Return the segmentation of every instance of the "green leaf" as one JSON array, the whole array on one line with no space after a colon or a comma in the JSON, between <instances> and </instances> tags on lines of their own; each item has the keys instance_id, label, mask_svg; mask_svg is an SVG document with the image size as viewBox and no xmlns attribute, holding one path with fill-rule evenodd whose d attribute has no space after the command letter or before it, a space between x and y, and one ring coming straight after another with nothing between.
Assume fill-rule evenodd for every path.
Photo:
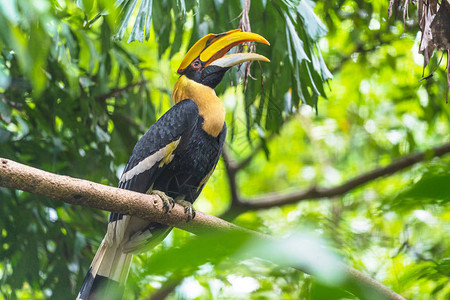
<instances>
[{"instance_id":1,"label":"green leaf","mask_svg":"<svg viewBox=\"0 0 450 300\"><path fill-rule=\"evenodd\" d=\"M443 273L444 274L450 274L450 258L448 257L446 257L439 261L438 265L436 267L438 271Z\"/></svg>"},{"instance_id":2,"label":"green leaf","mask_svg":"<svg viewBox=\"0 0 450 300\"><path fill-rule=\"evenodd\" d=\"M322 77L322 80L325 81L333 78L333 76L326 65L324 59L320 50L320 48L316 43L316 49L317 49L320 66L321 73Z\"/></svg>"},{"instance_id":3,"label":"green leaf","mask_svg":"<svg viewBox=\"0 0 450 300\"><path fill-rule=\"evenodd\" d=\"M318 300L327 299L331 300L350 299L356 298L354 296L342 289L328 285L326 285L316 281L313 281L311 287L311 300Z\"/></svg>"},{"instance_id":4,"label":"green leaf","mask_svg":"<svg viewBox=\"0 0 450 300\"><path fill-rule=\"evenodd\" d=\"M338 285L343 283L346 279L344 275L344 271L337 257L326 249L324 242L317 238L311 235L303 233L296 233L287 238L276 240L264 239L253 241L248 246L248 248L243 249L242 253L248 253L271 261L283 266L295 266L303 269L317 278L322 282L329 284Z\"/></svg>"},{"instance_id":5,"label":"green leaf","mask_svg":"<svg viewBox=\"0 0 450 300\"><path fill-rule=\"evenodd\" d=\"M314 41L320 37L324 36L327 32L326 26L322 22L314 12L312 8L314 2L307 0L303 0L298 3L297 10L301 16L303 20L304 24L306 24L305 28L309 35Z\"/></svg>"},{"instance_id":6,"label":"green leaf","mask_svg":"<svg viewBox=\"0 0 450 300\"><path fill-rule=\"evenodd\" d=\"M89 87L95 85L95 82L93 81L89 78L85 76L81 76L79 79L80 85L84 88Z\"/></svg>"},{"instance_id":7,"label":"green leaf","mask_svg":"<svg viewBox=\"0 0 450 300\"><path fill-rule=\"evenodd\" d=\"M180 9L182 13L182 14L186 14L186 5L185 0L177 0L178 4L178 6Z\"/></svg>"},{"instance_id":8,"label":"green leaf","mask_svg":"<svg viewBox=\"0 0 450 300\"><path fill-rule=\"evenodd\" d=\"M183 22L179 22L182 24L178 24L175 28L175 35L172 43L170 47L170 54L169 56L171 57L179 51L182 43L183 35L185 28Z\"/></svg>"},{"instance_id":9,"label":"green leaf","mask_svg":"<svg viewBox=\"0 0 450 300\"><path fill-rule=\"evenodd\" d=\"M450 170L447 165L438 165L436 166L432 166L428 171L424 173L420 179L398 195L393 202L392 207L404 209L411 209L424 204L436 204L443 205L447 204L450 200L448 196L450 193Z\"/></svg>"},{"instance_id":10,"label":"green leaf","mask_svg":"<svg viewBox=\"0 0 450 300\"><path fill-rule=\"evenodd\" d=\"M145 35L145 39L148 40L150 33L150 28L151 22L150 22L152 14L152 6L153 0L142 0L133 28L129 37L128 42L131 42L135 40L142 42Z\"/></svg>"},{"instance_id":11,"label":"green leaf","mask_svg":"<svg viewBox=\"0 0 450 300\"><path fill-rule=\"evenodd\" d=\"M151 256L147 263L152 266L151 271L152 274L165 274L170 271L179 272L183 271L191 273L199 266L209 262L214 263L218 263L224 259L233 256L251 237L249 234L237 232L231 232L227 233L223 233L205 234L192 239L181 246L177 248L171 248L165 251L160 251Z\"/></svg>"},{"instance_id":12,"label":"green leaf","mask_svg":"<svg viewBox=\"0 0 450 300\"><path fill-rule=\"evenodd\" d=\"M0 69L0 89L6 89L9 85L11 81L11 78L6 74L4 70Z\"/></svg>"},{"instance_id":13,"label":"green leaf","mask_svg":"<svg viewBox=\"0 0 450 300\"><path fill-rule=\"evenodd\" d=\"M291 56L294 61L296 59L299 63L303 60L305 60L310 61L303 47L303 43L299 37L296 30L294 25L289 15L285 13L286 21L286 25L288 45L288 50L292 46L292 50L289 51L290 55L290 58Z\"/></svg>"},{"instance_id":14,"label":"green leaf","mask_svg":"<svg viewBox=\"0 0 450 300\"><path fill-rule=\"evenodd\" d=\"M77 0L76 3L77 6L81 9L87 14L91 11L93 7L94 1L88 0Z\"/></svg>"},{"instance_id":15,"label":"green leaf","mask_svg":"<svg viewBox=\"0 0 450 300\"><path fill-rule=\"evenodd\" d=\"M8 124L9 123L11 122L11 110L9 106L3 101L2 97L5 97L2 95L0 95L0 121L2 121Z\"/></svg>"},{"instance_id":16,"label":"green leaf","mask_svg":"<svg viewBox=\"0 0 450 300\"><path fill-rule=\"evenodd\" d=\"M0 144L4 143L9 142L12 136L12 134L8 131L2 128L0 128ZM3 119L3 116L2 117Z\"/></svg>"},{"instance_id":17,"label":"green leaf","mask_svg":"<svg viewBox=\"0 0 450 300\"><path fill-rule=\"evenodd\" d=\"M119 28L116 37L119 41L120 40L122 39L126 31L127 27L138 1L139 0L119 0L122 7L121 13L122 17L121 21L119 24Z\"/></svg>"}]
</instances>

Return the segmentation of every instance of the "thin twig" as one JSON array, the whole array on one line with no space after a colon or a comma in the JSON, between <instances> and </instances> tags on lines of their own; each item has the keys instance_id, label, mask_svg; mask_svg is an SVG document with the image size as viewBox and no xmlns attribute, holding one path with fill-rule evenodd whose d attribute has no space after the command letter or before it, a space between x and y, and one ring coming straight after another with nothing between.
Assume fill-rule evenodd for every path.
<instances>
[{"instance_id":1,"label":"thin twig","mask_svg":"<svg viewBox=\"0 0 450 300\"><path fill-rule=\"evenodd\" d=\"M227 146L223 149L222 153L222 157L224 162L228 180L229 184L231 199L231 207L235 206L235 205L239 206L242 201L239 194L239 190L236 176L238 172L249 164L257 154L261 151L263 147L262 141L257 147L253 148L251 153L244 159L238 162L237 162L232 159ZM266 140L267 141L271 140L275 135L273 132Z\"/></svg>"},{"instance_id":2,"label":"thin twig","mask_svg":"<svg viewBox=\"0 0 450 300\"><path fill-rule=\"evenodd\" d=\"M249 12L251 4L251 0L245 0L243 4L243 9L241 13L241 20L240 18L239 28L244 32L251 32L251 26L249 16ZM244 73L244 91L246 91L248 83L248 79L249 77L255 80L255 78L251 75L250 70L251 66L253 62L251 61L250 61L246 63ZM251 42L247 42L249 43L245 43L248 47L248 52L252 53L256 51L256 48L255 43ZM240 47L241 51L242 49L242 44Z\"/></svg>"},{"instance_id":3,"label":"thin twig","mask_svg":"<svg viewBox=\"0 0 450 300\"><path fill-rule=\"evenodd\" d=\"M360 186L383 176L390 175L409 167L428 158L439 157L444 155L450 152L450 144L444 144L444 145L430 149L426 151L406 156L397 160L385 167L381 167L357 176L350 180L338 186L330 188L320 188L313 186L306 190L301 190L285 194L270 194L246 201L241 201L237 207L235 206L224 214L224 218L228 219L250 210L259 210L291 204L306 200L326 198L330 198L342 195Z\"/></svg>"},{"instance_id":4,"label":"thin twig","mask_svg":"<svg viewBox=\"0 0 450 300\"><path fill-rule=\"evenodd\" d=\"M95 100L99 101L103 101L109 98L113 97L117 97L121 95L124 92L133 88L137 86L141 86L145 85L148 81L147 80L143 80L138 82L130 84L121 88L117 88L110 91L110 92L103 95L101 95L95 98Z\"/></svg>"}]
</instances>

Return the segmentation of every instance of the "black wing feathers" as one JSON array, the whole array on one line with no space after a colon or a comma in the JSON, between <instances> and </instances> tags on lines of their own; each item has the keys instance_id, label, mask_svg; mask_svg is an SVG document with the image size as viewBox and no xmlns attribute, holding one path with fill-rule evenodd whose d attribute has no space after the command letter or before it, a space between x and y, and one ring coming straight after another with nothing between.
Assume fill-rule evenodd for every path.
<instances>
[{"instance_id":1,"label":"black wing feathers","mask_svg":"<svg viewBox=\"0 0 450 300\"><path fill-rule=\"evenodd\" d=\"M198 118L198 108L194 101L187 99L178 103L169 110L155 123L149 129L136 144L128 162L123 172L125 173L131 170L144 160L172 142L180 139L178 146L175 150L175 153L184 148L187 144L196 126ZM151 186L154 180L161 168L158 167L159 163L157 163L145 171L119 183L119 188L122 188L138 192L145 193Z\"/></svg>"}]
</instances>

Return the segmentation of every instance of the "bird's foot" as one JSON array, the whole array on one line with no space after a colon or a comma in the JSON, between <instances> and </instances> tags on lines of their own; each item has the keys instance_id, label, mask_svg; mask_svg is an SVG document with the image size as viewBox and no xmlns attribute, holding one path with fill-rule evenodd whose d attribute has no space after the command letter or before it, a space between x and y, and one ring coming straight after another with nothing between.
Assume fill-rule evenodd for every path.
<instances>
[{"instance_id":1,"label":"bird's foot","mask_svg":"<svg viewBox=\"0 0 450 300\"><path fill-rule=\"evenodd\" d=\"M153 195L158 195L161 199L163 203L163 208L165 209L165 213L167 213L170 209L174 207L175 203L174 199L172 197L168 196L163 192L158 190L152 190L151 193Z\"/></svg>"},{"instance_id":2,"label":"bird's foot","mask_svg":"<svg viewBox=\"0 0 450 300\"><path fill-rule=\"evenodd\" d=\"M192 203L188 201L180 199L175 201L177 202L175 203L179 204L185 208L185 213L187 216L187 222L195 218L196 214L196 210L193 207Z\"/></svg>"}]
</instances>

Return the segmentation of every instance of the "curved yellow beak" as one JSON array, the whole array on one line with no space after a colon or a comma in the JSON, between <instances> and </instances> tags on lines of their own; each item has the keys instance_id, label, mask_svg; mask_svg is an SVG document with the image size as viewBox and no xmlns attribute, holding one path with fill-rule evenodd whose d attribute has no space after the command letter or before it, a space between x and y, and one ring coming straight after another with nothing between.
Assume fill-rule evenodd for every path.
<instances>
[{"instance_id":1,"label":"curved yellow beak","mask_svg":"<svg viewBox=\"0 0 450 300\"><path fill-rule=\"evenodd\" d=\"M263 37L257 34L249 32L243 32L239 29L234 30L219 34L208 34L195 43L185 56L177 72L177 73L182 74L187 67L198 57L203 62L205 67L224 56L232 47L245 42L258 42L270 45L270 43ZM232 56L233 57L222 61L217 65L228 67L250 60L270 61L264 56L252 53L239 53Z\"/></svg>"}]
</instances>

